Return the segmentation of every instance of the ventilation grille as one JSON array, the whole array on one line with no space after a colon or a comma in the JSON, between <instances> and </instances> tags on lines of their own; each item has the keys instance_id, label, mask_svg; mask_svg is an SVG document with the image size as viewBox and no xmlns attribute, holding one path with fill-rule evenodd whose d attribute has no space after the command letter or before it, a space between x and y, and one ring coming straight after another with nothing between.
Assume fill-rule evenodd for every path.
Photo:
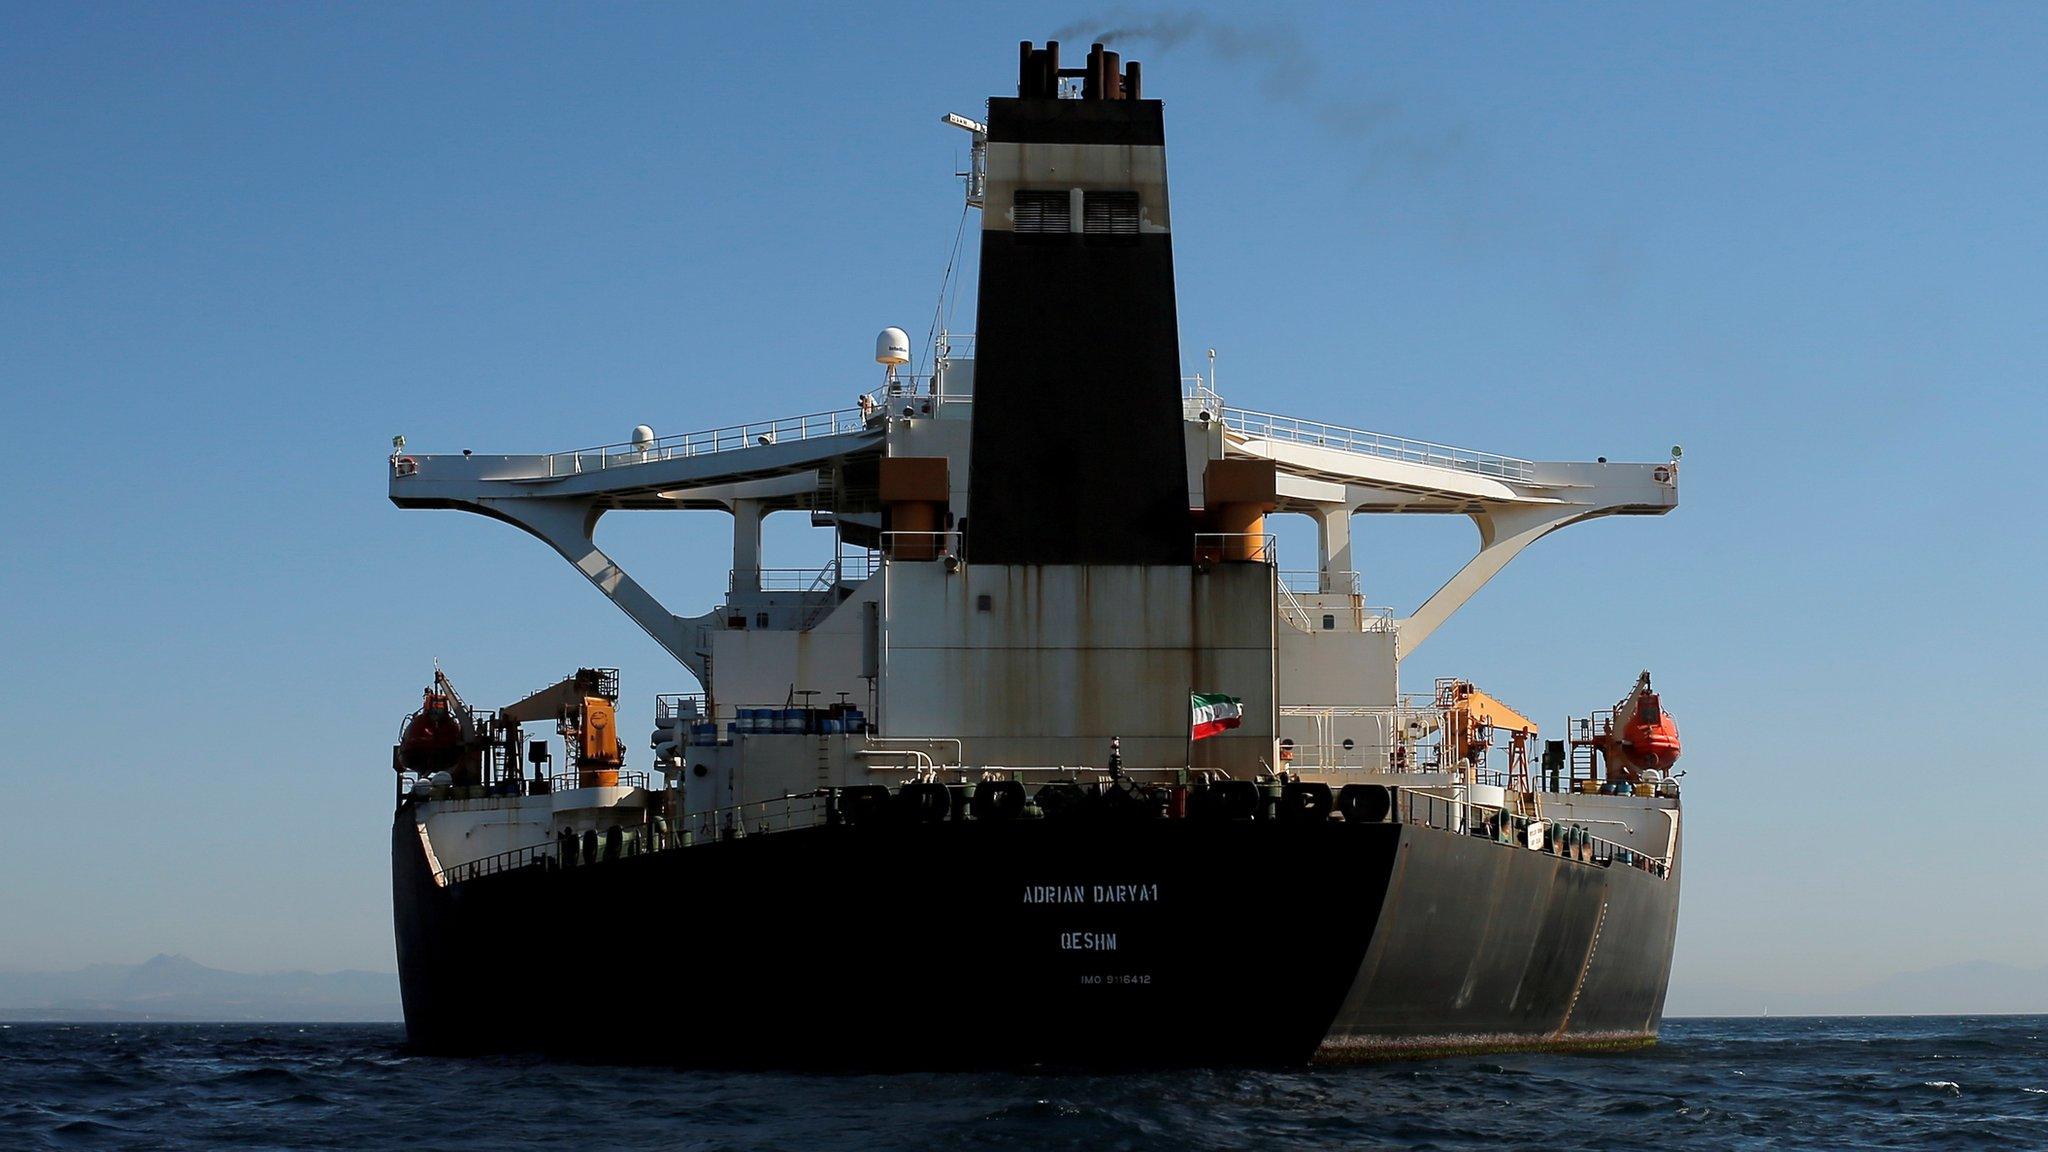
<instances>
[{"instance_id":1,"label":"ventilation grille","mask_svg":"<svg viewBox=\"0 0 2048 1152\"><path fill-rule=\"evenodd\" d=\"M1131 191L1091 191L1084 194L1084 212L1083 231L1089 234L1136 236L1139 231L1139 194Z\"/></svg>"},{"instance_id":2,"label":"ventilation grille","mask_svg":"<svg viewBox=\"0 0 2048 1152\"><path fill-rule=\"evenodd\" d=\"M1071 231L1070 194L1066 191L1019 190L1014 193L1013 210L1013 230L1023 234L1064 233Z\"/></svg>"}]
</instances>

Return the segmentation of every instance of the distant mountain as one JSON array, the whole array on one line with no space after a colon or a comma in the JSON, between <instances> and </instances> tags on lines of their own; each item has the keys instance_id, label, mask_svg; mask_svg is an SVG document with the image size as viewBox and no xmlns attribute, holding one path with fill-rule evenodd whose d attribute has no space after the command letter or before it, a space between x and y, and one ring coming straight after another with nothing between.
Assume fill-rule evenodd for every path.
<instances>
[{"instance_id":1,"label":"distant mountain","mask_svg":"<svg viewBox=\"0 0 2048 1152\"><path fill-rule=\"evenodd\" d=\"M1674 984L1667 1005L1668 1016L1821 1015L1885 1015L2048 1014L2048 966L2028 968L1983 961L1969 961L1901 974L1855 988L1812 992L1773 991L1727 985Z\"/></svg>"},{"instance_id":2,"label":"distant mountain","mask_svg":"<svg viewBox=\"0 0 2048 1152\"><path fill-rule=\"evenodd\" d=\"M0 971L0 1020L327 1021L391 1021L399 1018L397 974L350 970L323 974L304 971L252 974L210 968L182 956L160 954L139 965L103 964L62 972Z\"/></svg>"},{"instance_id":3,"label":"distant mountain","mask_svg":"<svg viewBox=\"0 0 2048 1152\"><path fill-rule=\"evenodd\" d=\"M137 965L102 964L61 972L0 971L0 1020L386 1022L400 1019L397 974L350 970L322 974L305 971L253 974L209 968L183 956L161 954ZM1968 1014L2048 1013L2048 965L2028 968L1975 960L1900 975L1851 989L1814 992L1775 991L1725 984L1677 983L1671 991L1666 1014L1674 1016Z\"/></svg>"}]
</instances>

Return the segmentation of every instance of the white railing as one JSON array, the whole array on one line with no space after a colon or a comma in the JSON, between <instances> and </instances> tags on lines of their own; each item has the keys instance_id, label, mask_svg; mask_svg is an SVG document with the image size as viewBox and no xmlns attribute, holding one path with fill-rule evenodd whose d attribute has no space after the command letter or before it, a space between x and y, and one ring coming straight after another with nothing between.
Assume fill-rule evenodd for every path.
<instances>
[{"instance_id":1,"label":"white railing","mask_svg":"<svg viewBox=\"0 0 2048 1152\"><path fill-rule=\"evenodd\" d=\"M1195 555L1198 563L1214 563L1223 560L1264 563L1277 566L1277 543L1273 533L1196 533L1195 538Z\"/></svg>"},{"instance_id":2,"label":"white railing","mask_svg":"<svg viewBox=\"0 0 2048 1152\"><path fill-rule=\"evenodd\" d=\"M1361 589L1360 575L1354 571L1336 571L1325 573L1318 570L1287 570L1280 573L1281 580L1296 593L1359 596Z\"/></svg>"},{"instance_id":3,"label":"white railing","mask_svg":"<svg viewBox=\"0 0 2048 1152\"><path fill-rule=\"evenodd\" d=\"M559 477L608 469L859 432L868 426L859 408L850 408L659 437L645 443L622 443L548 454L548 476Z\"/></svg>"},{"instance_id":4,"label":"white railing","mask_svg":"<svg viewBox=\"0 0 2048 1152\"><path fill-rule=\"evenodd\" d=\"M873 406L859 409L864 424L895 417L912 418L933 416L935 394L932 377L928 375L913 376L906 374L900 376L894 386L885 384L863 395L862 400ZM946 396L946 402L971 402L971 396Z\"/></svg>"},{"instance_id":5,"label":"white railing","mask_svg":"<svg viewBox=\"0 0 2048 1152\"><path fill-rule=\"evenodd\" d=\"M880 569L882 557L879 551L862 550L857 552L842 553L838 558L835 579L840 582L856 582L865 580L873 575ZM826 568L830 569L835 566L829 563Z\"/></svg>"},{"instance_id":6,"label":"white railing","mask_svg":"<svg viewBox=\"0 0 2048 1152\"><path fill-rule=\"evenodd\" d=\"M883 531L881 555L893 560L932 560L956 558L962 554L962 541L959 531Z\"/></svg>"},{"instance_id":7,"label":"white railing","mask_svg":"<svg viewBox=\"0 0 2048 1152\"><path fill-rule=\"evenodd\" d=\"M812 568L764 568L756 571L757 589L762 592L806 592L823 590L830 571L829 566L824 573ZM737 591L742 573L736 570L732 577L732 587Z\"/></svg>"},{"instance_id":8,"label":"white railing","mask_svg":"<svg viewBox=\"0 0 2048 1152\"><path fill-rule=\"evenodd\" d=\"M1670 876L1670 858L1657 857L1593 834L1582 823L1553 821L1548 818L1515 812L1498 806L1477 803L1460 796L1447 796L1403 787L1398 801L1402 822L1458 834L1482 836L1501 844L1547 853L1594 866L1629 866L1661 878Z\"/></svg>"},{"instance_id":9,"label":"white railing","mask_svg":"<svg viewBox=\"0 0 2048 1152\"><path fill-rule=\"evenodd\" d=\"M1341 605L1322 604L1310 605L1303 602L1299 594L1283 583L1277 588L1283 615L1303 631L1345 631L1363 633L1389 633L1397 630L1398 622L1392 607L1366 606L1354 602Z\"/></svg>"},{"instance_id":10,"label":"white railing","mask_svg":"<svg viewBox=\"0 0 2048 1152\"><path fill-rule=\"evenodd\" d=\"M1471 472L1492 477L1525 481L1534 478L1534 464L1530 461L1501 455L1233 407L1223 407L1220 415L1227 429L1253 437L1286 441L1382 458Z\"/></svg>"},{"instance_id":11,"label":"white railing","mask_svg":"<svg viewBox=\"0 0 2048 1152\"><path fill-rule=\"evenodd\" d=\"M686 814L680 818L683 843L689 844L697 840L710 841L817 826L826 823L829 801L827 795L821 792L792 794Z\"/></svg>"},{"instance_id":12,"label":"white railing","mask_svg":"<svg viewBox=\"0 0 2048 1152\"><path fill-rule=\"evenodd\" d=\"M971 359L975 357L976 334L971 332L941 332L935 343L935 355L938 360L961 359Z\"/></svg>"},{"instance_id":13,"label":"white railing","mask_svg":"<svg viewBox=\"0 0 2048 1152\"><path fill-rule=\"evenodd\" d=\"M433 881L442 887L500 873L535 867L553 870L599 867L624 859L742 837L818 827L831 821L832 801L828 792L787 795L682 815L673 830L657 818L654 824L622 829L616 846L603 836L589 856L589 838L554 839L437 870ZM1460 835L1483 837L1500 845L1542 852L1587 865L1632 867L1658 877L1669 877L1671 861L1593 834L1584 822L1559 821L1417 788L1399 787L1392 793L1394 822ZM1003 773L1012 778L1035 771L1090 775L1101 780L1100 770L1063 768L1037 769L1009 768Z\"/></svg>"},{"instance_id":14,"label":"white railing","mask_svg":"<svg viewBox=\"0 0 2048 1152\"><path fill-rule=\"evenodd\" d=\"M1313 742L1296 746L1288 757L1295 768L1363 770L1373 772L1431 772L1443 770L1438 744L1429 741L1445 728L1445 711L1436 707L1352 705L1282 705L1277 709L1280 717L1312 719L1315 729ZM1337 733L1339 720L1359 722L1349 726L1361 736L1349 738L1350 747Z\"/></svg>"},{"instance_id":15,"label":"white railing","mask_svg":"<svg viewBox=\"0 0 2048 1152\"><path fill-rule=\"evenodd\" d=\"M1303 632L1313 632L1317 630L1315 622L1310 613L1284 581L1277 581L1276 585L1280 616L1287 622Z\"/></svg>"},{"instance_id":16,"label":"white railing","mask_svg":"<svg viewBox=\"0 0 2048 1152\"><path fill-rule=\"evenodd\" d=\"M708 699L704 692L687 693L662 693L656 695L656 726L668 726L672 721L683 718L710 720L707 709Z\"/></svg>"},{"instance_id":17,"label":"white railing","mask_svg":"<svg viewBox=\"0 0 2048 1152\"><path fill-rule=\"evenodd\" d=\"M831 591L837 584L859 582L874 574L880 566L879 554L864 551L841 553L837 560L828 560L820 568L764 568L753 571L755 586L742 588L741 579L747 570L729 570L729 590L786 593L821 593Z\"/></svg>"}]
</instances>

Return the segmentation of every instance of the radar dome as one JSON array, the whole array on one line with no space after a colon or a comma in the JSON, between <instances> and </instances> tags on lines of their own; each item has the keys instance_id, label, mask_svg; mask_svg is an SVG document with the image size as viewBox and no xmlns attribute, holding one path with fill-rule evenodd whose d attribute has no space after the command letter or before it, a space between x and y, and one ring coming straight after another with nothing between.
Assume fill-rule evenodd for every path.
<instances>
[{"instance_id":1,"label":"radar dome","mask_svg":"<svg viewBox=\"0 0 2048 1152\"><path fill-rule=\"evenodd\" d=\"M875 361L888 367L910 363L910 347L908 334L900 328L889 327L882 330L876 341Z\"/></svg>"},{"instance_id":2,"label":"radar dome","mask_svg":"<svg viewBox=\"0 0 2048 1152\"><path fill-rule=\"evenodd\" d=\"M645 451L652 447L655 439L655 434L650 426L642 424L634 427L631 434L631 443L638 450Z\"/></svg>"}]
</instances>

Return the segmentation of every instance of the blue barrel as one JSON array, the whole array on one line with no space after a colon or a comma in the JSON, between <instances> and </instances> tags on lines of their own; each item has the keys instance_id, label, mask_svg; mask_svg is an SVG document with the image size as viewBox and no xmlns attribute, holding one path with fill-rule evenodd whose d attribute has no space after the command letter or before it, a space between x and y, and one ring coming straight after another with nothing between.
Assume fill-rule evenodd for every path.
<instances>
[{"instance_id":1,"label":"blue barrel","mask_svg":"<svg viewBox=\"0 0 2048 1152\"><path fill-rule=\"evenodd\" d=\"M827 716L819 720L819 730L824 734L838 734L841 730L841 723L838 719Z\"/></svg>"},{"instance_id":2,"label":"blue barrel","mask_svg":"<svg viewBox=\"0 0 2048 1152\"><path fill-rule=\"evenodd\" d=\"M761 713L765 710L753 708L741 708L737 710L738 724L738 730L743 733L754 733L762 730L761 719Z\"/></svg>"},{"instance_id":3,"label":"blue barrel","mask_svg":"<svg viewBox=\"0 0 2048 1152\"><path fill-rule=\"evenodd\" d=\"M859 708L850 708L846 710L843 723L846 731L852 733L862 733L866 731L866 724L864 714Z\"/></svg>"}]
</instances>

